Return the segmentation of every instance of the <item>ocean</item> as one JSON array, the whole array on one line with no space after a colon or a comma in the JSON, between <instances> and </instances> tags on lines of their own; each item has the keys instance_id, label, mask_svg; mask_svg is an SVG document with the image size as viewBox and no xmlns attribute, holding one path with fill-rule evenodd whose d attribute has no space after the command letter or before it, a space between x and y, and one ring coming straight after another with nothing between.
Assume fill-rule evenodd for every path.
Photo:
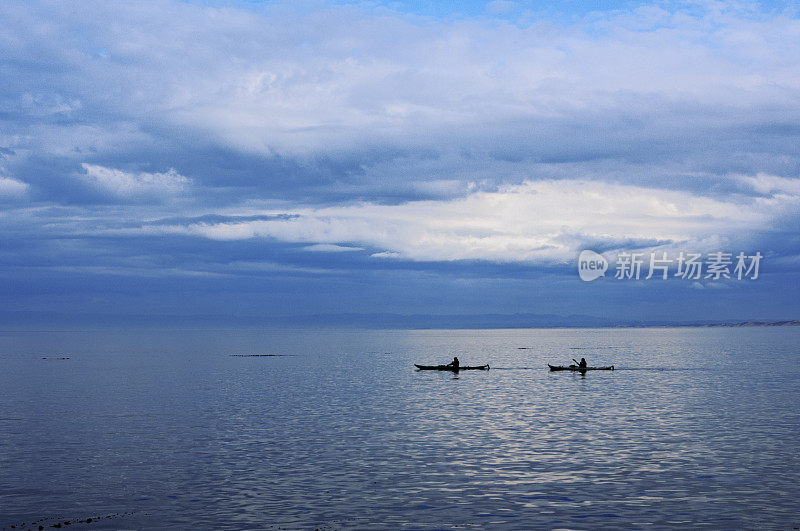
<instances>
[{"instance_id":1,"label":"ocean","mask_svg":"<svg viewBox=\"0 0 800 531\"><path fill-rule=\"evenodd\" d=\"M203 528L212 529L346 529L557 528L584 529L658 527L791 529L800 527L800 327L762 328L725 328L450 330L401 331L299 330L0 332L0 529L64 526L91 529ZM491 370L454 373L415 370L413 364L448 363L455 355L463 365L491 364ZM547 363L566 364L583 356L592 365L614 365L616 370L585 373L549 372Z\"/></svg>"}]
</instances>

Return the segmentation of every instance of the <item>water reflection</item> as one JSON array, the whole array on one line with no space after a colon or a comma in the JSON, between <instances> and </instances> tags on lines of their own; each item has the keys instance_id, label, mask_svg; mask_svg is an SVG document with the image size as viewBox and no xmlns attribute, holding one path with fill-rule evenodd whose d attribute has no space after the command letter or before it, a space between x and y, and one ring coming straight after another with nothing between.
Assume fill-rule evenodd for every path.
<instances>
[{"instance_id":1,"label":"water reflection","mask_svg":"<svg viewBox=\"0 0 800 531\"><path fill-rule=\"evenodd\" d=\"M4 499L0 527L48 515L82 516L125 512L112 526L142 528L199 526L226 529L267 526L352 528L535 527L777 527L797 521L796 442L800 429L796 397L800 387L797 331L658 330L614 331L564 331L476 331L277 334L260 332L66 336L0 336L6 370L0 372L0 495ZM570 358L571 348L592 344L591 363L617 365L619 370L551 374L546 365ZM416 360L454 357L490 361L491 371L415 371ZM71 356L67 367L34 359L56 349ZM283 352L296 357L230 358L232 352ZM766 368L759 360L768 358L776 363Z\"/></svg>"}]
</instances>

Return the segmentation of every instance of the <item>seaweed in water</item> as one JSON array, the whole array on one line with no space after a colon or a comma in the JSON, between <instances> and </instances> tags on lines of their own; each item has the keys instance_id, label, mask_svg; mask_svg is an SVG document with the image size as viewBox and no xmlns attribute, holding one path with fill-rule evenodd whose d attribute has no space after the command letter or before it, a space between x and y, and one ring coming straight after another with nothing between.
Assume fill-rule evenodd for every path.
<instances>
[{"instance_id":1,"label":"seaweed in water","mask_svg":"<svg viewBox=\"0 0 800 531\"><path fill-rule=\"evenodd\" d=\"M287 355L281 354L232 354L229 356L234 357L280 357L285 356Z\"/></svg>"}]
</instances>

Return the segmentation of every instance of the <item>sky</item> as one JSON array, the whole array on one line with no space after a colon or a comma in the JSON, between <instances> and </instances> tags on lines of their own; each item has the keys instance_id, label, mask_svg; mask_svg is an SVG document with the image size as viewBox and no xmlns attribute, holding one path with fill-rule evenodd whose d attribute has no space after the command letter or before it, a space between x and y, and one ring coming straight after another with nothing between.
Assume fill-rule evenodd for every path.
<instances>
[{"instance_id":1,"label":"sky","mask_svg":"<svg viewBox=\"0 0 800 531\"><path fill-rule=\"evenodd\" d=\"M0 3L0 297L0 327L80 325L153 322L275 324L288 317L367 315L537 314L596 317L618 321L775 320L800 318L800 10L791 2L710 1L418 2L41 1ZM615 279L620 253L640 253L646 258L666 252L671 259L682 253L726 253L750 256L763 255L757 278L682 278L674 261L667 278ZM605 276L586 283L578 275L578 254L589 248L610 261Z\"/></svg>"}]
</instances>

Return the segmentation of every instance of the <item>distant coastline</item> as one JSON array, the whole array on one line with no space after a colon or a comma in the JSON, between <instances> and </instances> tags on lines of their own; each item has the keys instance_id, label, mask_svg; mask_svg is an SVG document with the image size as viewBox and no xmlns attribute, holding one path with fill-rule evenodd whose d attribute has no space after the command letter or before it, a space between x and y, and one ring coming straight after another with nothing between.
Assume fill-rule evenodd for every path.
<instances>
[{"instance_id":1,"label":"distant coastline","mask_svg":"<svg viewBox=\"0 0 800 531\"><path fill-rule=\"evenodd\" d=\"M456 314L442 315L377 313L325 314L282 316L181 315L130 315L66 314L43 312L0 312L0 330L81 330L143 328L148 329L347 329L532 329L569 328L617 328L716 327L723 328L800 326L800 319L771 320L759 319L737 320L731 319L682 321L617 319L587 315L517 314Z\"/></svg>"},{"instance_id":2,"label":"distant coastline","mask_svg":"<svg viewBox=\"0 0 800 531\"><path fill-rule=\"evenodd\" d=\"M784 321L754 321L732 322L705 324L690 324L685 326L706 327L765 327L788 326L800 326L800 320L786 320Z\"/></svg>"}]
</instances>

